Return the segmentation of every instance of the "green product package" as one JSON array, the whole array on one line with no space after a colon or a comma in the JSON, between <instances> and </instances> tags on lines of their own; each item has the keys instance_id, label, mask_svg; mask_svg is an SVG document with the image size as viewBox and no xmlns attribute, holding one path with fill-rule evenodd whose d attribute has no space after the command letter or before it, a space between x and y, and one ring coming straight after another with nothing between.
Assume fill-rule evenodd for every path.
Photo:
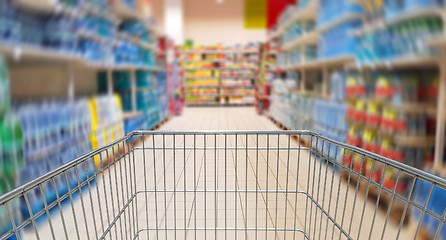
<instances>
[{"instance_id":1,"label":"green product package","mask_svg":"<svg viewBox=\"0 0 446 240\"><path fill-rule=\"evenodd\" d=\"M7 178L8 182L11 186L15 187L15 183L17 175L18 169L24 166L23 145L23 133L19 119L14 115L8 112L0 121L0 138L2 150L1 149L2 157L2 175Z\"/></svg>"}]
</instances>

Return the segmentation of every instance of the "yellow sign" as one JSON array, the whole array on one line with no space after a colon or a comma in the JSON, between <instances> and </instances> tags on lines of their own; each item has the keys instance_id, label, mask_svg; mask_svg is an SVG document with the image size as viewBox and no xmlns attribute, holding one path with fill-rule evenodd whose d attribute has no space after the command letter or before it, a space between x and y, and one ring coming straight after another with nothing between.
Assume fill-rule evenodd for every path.
<instances>
[{"instance_id":1,"label":"yellow sign","mask_svg":"<svg viewBox=\"0 0 446 240\"><path fill-rule=\"evenodd\" d=\"M267 25L267 0L244 0L244 27L247 29L265 29Z\"/></svg>"}]
</instances>

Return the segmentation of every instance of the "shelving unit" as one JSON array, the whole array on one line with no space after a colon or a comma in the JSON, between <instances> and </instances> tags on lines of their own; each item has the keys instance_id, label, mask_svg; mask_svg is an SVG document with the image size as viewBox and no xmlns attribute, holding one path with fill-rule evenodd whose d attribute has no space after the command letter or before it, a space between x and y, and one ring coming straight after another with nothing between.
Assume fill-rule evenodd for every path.
<instances>
[{"instance_id":1,"label":"shelving unit","mask_svg":"<svg viewBox=\"0 0 446 240\"><path fill-rule=\"evenodd\" d=\"M287 74L287 85L293 80L299 80L295 89L289 89L285 92L282 91L285 83L277 84L280 91L274 92L270 98L272 102L271 109L267 114L284 129L309 129L317 131L331 138L339 137L339 131L331 128L321 128L321 120L326 110L318 110L317 102L328 105L337 103L346 105L347 112L341 113L330 112L329 116L333 119L338 117L337 114L352 117L348 110L352 105L351 99L345 99L343 103L329 95L329 91L334 85L329 83L330 74L334 70L342 73L346 76L368 76L372 74L395 72L399 73L431 70L432 72L439 71L438 96L437 102L403 102L399 104L388 103L382 100L370 99L371 102L379 103L380 112L386 109L392 109L403 115L422 115L429 119L436 119L435 134L431 132L422 133L396 134L391 137L398 146L398 150L405 148L425 149L426 159L432 157L433 162L423 160L421 168L429 170L444 177L446 173L446 165L444 153L446 137L446 64L444 58L446 54L446 29L444 25L446 21L446 10L438 7L422 7L409 11L403 11L393 17L371 22L366 21L372 17L367 18L365 14L351 13L343 14L336 19L313 30L302 34L291 41L283 42L282 37L289 25L300 16L295 15L269 34L268 39L271 45L279 45L279 49L286 53L291 52L298 48L303 48L307 45L318 45L326 32L340 24L354 20L362 20L362 26L348 33L348 37L355 37L360 39L366 36L368 41L372 40L369 34L412 21L415 26L415 19L430 17L438 17L442 19L443 25L443 33L437 36L433 35L430 39L423 39L423 46L437 49L435 56L430 54L415 54L392 57L382 60L365 61L361 62L359 55L352 54L308 61L304 58L297 64L290 64L274 67L270 72L278 71ZM340 138L337 140L349 143L348 135L346 131L361 126L347 117L343 124L348 125L344 133L344 139ZM320 74L321 86L318 91L310 90L306 88L308 82L315 82L315 75L308 75L315 72ZM413 153L407 164L418 164L418 160ZM395 179L385 173L382 177L391 184ZM380 132L379 141L383 141L384 136L388 137L389 132ZM365 7L366 0L350 0ZM300 139L305 145L309 144L308 139ZM299 11L294 14L303 13L304 7ZM368 109L364 107L362 112L367 113ZM394 159L403 162L407 159ZM388 204L389 199L381 200ZM391 208L400 208L401 206L396 205ZM336 160L343 162L345 158ZM365 106L370 104L366 100ZM421 48L421 43L416 46ZM368 146L357 146L364 148Z\"/></svg>"},{"instance_id":2,"label":"shelving unit","mask_svg":"<svg viewBox=\"0 0 446 240\"><path fill-rule=\"evenodd\" d=\"M423 68L429 67L434 68L441 68L443 60L436 57L428 56L412 56L392 59L384 61L377 61L361 63L357 62L355 56L343 56L330 59L325 59L306 62L306 61L299 64L283 67L278 67L281 72L300 71L301 81L301 87L305 86L305 70L320 70L323 75L323 84L326 85L327 81L328 68L335 69L344 69L350 71L363 71L385 69L383 70ZM358 36L406 21L416 18L430 16L438 16L444 19L446 15L444 9L434 8L428 8L424 9L420 9L406 12L399 14L391 19L379 22L374 22L370 24L364 24L364 27L351 33L356 36ZM335 20L329 23L319 27L315 30L304 34L290 42L286 43L282 46L282 51L288 51L300 46L308 44L317 44L321 32L325 31L347 21L354 19L363 19L365 14L355 14L346 14ZM315 19L317 15L310 14L311 11L302 14L306 8L296 11L293 17L277 28L269 37L270 41L280 37L284 34L284 31L294 20L307 18L311 16ZM431 114L437 114L441 123L440 114L431 106L418 105L418 108L414 108L414 105L404 105L403 109L414 111L419 110ZM446 46L446 38L441 36L430 41L430 45L442 49ZM437 136L443 136L444 130L437 126ZM445 102L440 95L438 103L439 110L441 102ZM351 1L362 5L365 1L357 0ZM304 88L295 94L308 93ZM437 143L437 152L441 151L441 144ZM441 159L438 152L435 159ZM441 81L444 82L444 77L441 77ZM328 86L322 88L326 90ZM440 142L440 138L436 141Z\"/></svg>"},{"instance_id":3,"label":"shelving unit","mask_svg":"<svg viewBox=\"0 0 446 240\"><path fill-rule=\"evenodd\" d=\"M229 48L225 49L217 48L218 49L195 50L190 50L182 51L181 61L183 66L183 75L185 90L186 104L190 106L195 106L238 105L243 104L248 105L253 104L254 90L252 80L257 79L258 59L258 51L251 49L239 49ZM198 84L190 82L199 82Z\"/></svg>"},{"instance_id":4,"label":"shelving unit","mask_svg":"<svg viewBox=\"0 0 446 240\"><path fill-rule=\"evenodd\" d=\"M6 34L0 40L0 58L4 57L10 73L11 93L13 101L20 103L12 108L8 114L16 114L23 133L20 149L25 156L22 165L10 172L17 181L10 184L11 189L27 181L26 177L36 178L53 169L94 149L108 144L125 136L126 132L141 129L147 129L147 118L152 117L155 121L152 127L158 126L168 118L161 107L149 109L157 118L137 109L137 89L135 73L139 71L149 72L157 77L156 82L163 78L164 67L157 64L149 59L150 55L156 57L163 54L157 44L161 36L147 18L140 15L120 3L104 8L85 3L73 8L57 0L12 0L12 5L7 7L17 7L22 15L29 14L28 18L35 17L41 25L63 19L66 29L71 26L75 32L70 32L70 43L77 42L67 47L66 40L57 44L44 42L43 37L51 38L45 29L33 29L42 32L41 38L23 40L20 31L13 38ZM118 60L115 47L100 60L91 61L81 47L80 40L92 40L100 46L115 46L123 42L145 53L147 59L139 59L122 57ZM131 111L123 113L121 98L116 95L112 75L117 72L129 72L133 78L129 91L131 95L132 107ZM120 22L127 19L141 20L147 28L152 42L146 42L117 29ZM111 30L106 38L95 32L85 31L86 27L81 29L82 24L74 25L74 21L86 19L86 16L100 19L102 24L106 23ZM112 149L109 153L101 155L102 159L96 157L88 167L88 174L93 175L96 169L100 169L109 164L114 156L119 153L119 149ZM30 96L23 104L21 99L15 99L14 93L18 87L28 89L25 93L36 93L39 97ZM28 207L18 201L17 206L13 206L14 215L26 219L29 214ZM78 181L86 181L86 173L82 171L77 178L69 173L66 177L71 187L78 186ZM29 198L33 213L43 210L43 198ZM106 91L101 92L96 84L99 71L106 73ZM55 200L54 188L43 185L48 204ZM26 31L27 22L20 17L14 15L10 19ZM56 181L61 195L68 193L66 182ZM158 86L156 94L152 93L155 98L161 99L163 94L159 89L165 89L165 95L167 95L167 82L164 87ZM35 137L28 133L32 130L47 131L47 133ZM44 118L51 122L53 126L49 126L35 120ZM30 141L40 142L36 149L29 149ZM0 224L0 235L4 233L5 224ZM34 125L26 128L27 121L35 121ZM4 25L3 31L7 28L16 26ZM163 98L167 107L169 99ZM62 129L69 124L70 130ZM128 122L132 126L126 129ZM46 16L57 16L51 19ZM4 215L0 219L4 223ZM45 88L53 90L47 92ZM55 95L44 95L48 93Z\"/></svg>"}]
</instances>

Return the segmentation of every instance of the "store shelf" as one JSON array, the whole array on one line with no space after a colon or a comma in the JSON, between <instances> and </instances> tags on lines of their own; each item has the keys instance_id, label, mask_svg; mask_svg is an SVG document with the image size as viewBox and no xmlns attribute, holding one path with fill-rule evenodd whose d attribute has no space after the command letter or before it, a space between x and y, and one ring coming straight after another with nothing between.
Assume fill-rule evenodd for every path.
<instances>
[{"instance_id":1,"label":"store shelf","mask_svg":"<svg viewBox=\"0 0 446 240\"><path fill-rule=\"evenodd\" d=\"M79 11L78 11L74 9L70 9L64 6L57 1L51 0L14 0L14 3L18 5L20 7L31 11L43 13L48 14L61 14L73 17L78 17L80 16Z\"/></svg>"},{"instance_id":2,"label":"store shelf","mask_svg":"<svg viewBox=\"0 0 446 240\"><path fill-rule=\"evenodd\" d=\"M274 30L268 34L267 41L269 42L282 36L285 32L283 28L276 28L278 29Z\"/></svg>"},{"instance_id":3,"label":"store shelf","mask_svg":"<svg viewBox=\"0 0 446 240\"><path fill-rule=\"evenodd\" d=\"M258 69L259 68L253 67L245 67L241 68L220 68L220 70L225 71L250 71Z\"/></svg>"},{"instance_id":4,"label":"store shelf","mask_svg":"<svg viewBox=\"0 0 446 240\"><path fill-rule=\"evenodd\" d=\"M20 6L22 7L30 10L34 10L46 13L52 13L57 11L61 6L56 2L58 1L50 0L15 0L14 2Z\"/></svg>"},{"instance_id":5,"label":"store shelf","mask_svg":"<svg viewBox=\"0 0 446 240\"><path fill-rule=\"evenodd\" d=\"M123 120L125 120L135 118L140 116L144 113L140 111L136 111L134 112L124 112L123 114L123 118L122 116Z\"/></svg>"},{"instance_id":6,"label":"store shelf","mask_svg":"<svg viewBox=\"0 0 446 240\"><path fill-rule=\"evenodd\" d=\"M377 30L386 28L412 19L426 17L438 16L444 18L446 17L445 10L440 8L420 8L412 11L404 12L392 18L387 20L383 20L376 22L364 25L362 29L355 31L352 34L356 36L360 36Z\"/></svg>"},{"instance_id":7,"label":"store shelf","mask_svg":"<svg viewBox=\"0 0 446 240\"><path fill-rule=\"evenodd\" d=\"M160 36L159 32L154 25L149 22L147 17L144 16L135 9L130 8L130 7L121 0L114 0L111 7L112 13L121 19L125 19L138 20L144 23L148 29L152 34L156 36Z\"/></svg>"},{"instance_id":8,"label":"store shelf","mask_svg":"<svg viewBox=\"0 0 446 240\"><path fill-rule=\"evenodd\" d=\"M192 94L186 93L186 96L193 97L218 97L221 95L217 94Z\"/></svg>"},{"instance_id":9,"label":"store shelf","mask_svg":"<svg viewBox=\"0 0 446 240\"><path fill-rule=\"evenodd\" d=\"M200 59L198 60L182 60L182 62L187 63L213 63L217 62L220 63L224 62L228 62L228 60L222 59Z\"/></svg>"},{"instance_id":10,"label":"store shelf","mask_svg":"<svg viewBox=\"0 0 446 240\"><path fill-rule=\"evenodd\" d=\"M109 37L104 37L100 36L95 33L87 31L81 30L77 32L76 35L81 38L87 38L92 39L98 41L102 43L109 43L116 46L118 43L118 39L113 38Z\"/></svg>"},{"instance_id":11,"label":"store shelf","mask_svg":"<svg viewBox=\"0 0 446 240\"><path fill-rule=\"evenodd\" d=\"M219 77L215 77L211 76L207 77L190 77L184 76L184 78L190 80L188 79L195 80L210 79L219 79Z\"/></svg>"},{"instance_id":12,"label":"store shelf","mask_svg":"<svg viewBox=\"0 0 446 240\"><path fill-rule=\"evenodd\" d=\"M299 46L306 45L315 45L318 43L320 35L319 32L315 31L311 31L313 32L306 33L301 36L298 37L294 40L284 45L283 48L284 51L288 51L293 49Z\"/></svg>"},{"instance_id":13,"label":"store shelf","mask_svg":"<svg viewBox=\"0 0 446 240\"><path fill-rule=\"evenodd\" d=\"M132 9L126 4L121 0L114 0L111 8L112 8L113 13L120 18L123 19L142 20L143 18L136 10Z\"/></svg>"},{"instance_id":14,"label":"store shelf","mask_svg":"<svg viewBox=\"0 0 446 240\"><path fill-rule=\"evenodd\" d=\"M221 86L217 85L186 85L185 88L218 88Z\"/></svg>"},{"instance_id":15,"label":"store shelf","mask_svg":"<svg viewBox=\"0 0 446 240\"><path fill-rule=\"evenodd\" d=\"M297 89L293 89L295 90L290 90L290 93L295 95L304 96L310 96L317 99L327 99L327 100L331 99L329 95L323 95L321 92L312 90L313 91L304 90L304 91Z\"/></svg>"},{"instance_id":16,"label":"store shelf","mask_svg":"<svg viewBox=\"0 0 446 240\"><path fill-rule=\"evenodd\" d=\"M118 36L137 45L138 45L143 48L150 50L154 51L152 52L157 52L159 49L155 43L147 43L135 37L129 35L129 34L123 32L119 32L121 33L118 33Z\"/></svg>"},{"instance_id":17,"label":"store shelf","mask_svg":"<svg viewBox=\"0 0 446 240\"><path fill-rule=\"evenodd\" d=\"M320 26L317 30L320 32L324 32L345 22L348 21L359 19L360 19L364 17L364 14L356 13L347 13L335 20L330 22L330 23Z\"/></svg>"},{"instance_id":18,"label":"store shelf","mask_svg":"<svg viewBox=\"0 0 446 240\"><path fill-rule=\"evenodd\" d=\"M185 68L184 71L193 71L208 70L212 71L216 70L220 70L220 68Z\"/></svg>"},{"instance_id":19,"label":"store shelf","mask_svg":"<svg viewBox=\"0 0 446 240\"><path fill-rule=\"evenodd\" d=\"M318 11L318 2L319 1L313 0L304 8L298 8L292 15L292 17L287 20L281 27L282 29L286 29L296 21L309 20L316 20Z\"/></svg>"},{"instance_id":20,"label":"store shelf","mask_svg":"<svg viewBox=\"0 0 446 240\"><path fill-rule=\"evenodd\" d=\"M314 0L313 0L307 7L298 9L293 13L291 18L290 18L273 32L268 36L268 41L270 41L283 35L288 27L293 23L296 21L301 20L316 20L318 11L318 1Z\"/></svg>"},{"instance_id":21,"label":"store shelf","mask_svg":"<svg viewBox=\"0 0 446 240\"><path fill-rule=\"evenodd\" d=\"M255 104L254 102L225 102L227 103L222 103L219 105L226 106L251 106Z\"/></svg>"},{"instance_id":22,"label":"store shelf","mask_svg":"<svg viewBox=\"0 0 446 240\"><path fill-rule=\"evenodd\" d=\"M84 63L84 58L79 54L58 51L50 49L46 49L39 47L28 45L17 45L1 42L0 43L0 53L11 59L15 61L39 63L46 62L54 63L53 62L59 63L61 62L65 63L69 62L78 63Z\"/></svg>"},{"instance_id":23,"label":"store shelf","mask_svg":"<svg viewBox=\"0 0 446 240\"><path fill-rule=\"evenodd\" d=\"M435 146L435 136L405 136L395 135L394 141L400 146L405 147L431 147Z\"/></svg>"},{"instance_id":24,"label":"store shelf","mask_svg":"<svg viewBox=\"0 0 446 240\"><path fill-rule=\"evenodd\" d=\"M210 70L229 71L250 71L258 69L253 67L251 68L186 68L183 70L188 71L193 71L206 70Z\"/></svg>"},{"instance_id":25,"label":"store shelf","mask_svg":"<svg viewBox=\"0 0 446 240\"><path fill-rule=\"evenodd\" d=\"M210 106L208 107L213 106L218 106L221 104L216 102L200 103L186 103L188 102L184 103L188 106Z\"/></svg>"},{"instance_id":26,"label":"store shelf","mask_svg":"<svg viewBox=\"0 0 446 240\"><path fill-rule=\"evenodd\" d=\"M140 66L136 65L125 64L117 65L110 64L94 63L90 62L86 64L86 67L101 70L122 70L120 71L126 70L130 71L141 70L157 72L158 71L162 71L162 69L157 67Z\"/></svg>"},{"instance_id":27,"label":"store shelf","mask_svg":"<svg viewBox=\"0 0 446 240\"><path fill-rule=\"evenodd\" d=\"M98 6L95 4L86 2L86 3L81 4L81 12L86 12L109 20L117 24L120 20L118 17L111 12L109 7L104 7Z\"/></svg>"},{"instance_id":28,"label":"store shelf","mask_svg":"<svg viewBox=\"0 0 446 240\"><path fill-rule=\"evenodd\" d=\"M253 97L256 95L254 94L222 94L219 96L224 97Z\"/></svg>"},{"instance_id":29,"label":"store shelf","mask_svg":"<svg viewBox=\"0 0 446 240\"><path fill-rule=\"evenodd\" d=\"M427 103L423 103L416 102L412 103L407 103L397 104L385 103L382 105L397 109L402 112L412 114L422 114L435 115L437 111L436 109L437 109L435 105Z\"/></svg>"},{"instance_id":30,"label":"store shelf","mask_svg":"<svg viewBox=\"0 0 446 240\"><path fill-rule=\"evenodd\" d=\"M222 85L221 88L255 88L251 85L247 85L242 84L238 85Z\"/></svg>"},{"instance_id":31,"label":"store shelf","mask_svg":"<svg viewBox=\"0 0 446 240\"><path fill-rule=\"evenodd\" d=\"M195 50L183 51L182 54L258 54L259 52L260 51L256 50L252 49L254 50Z\"/></svg>"},{"instance_id":32,"label":"store shelf","mask_svg":"<svg viewBox=\"0 0 446 240\"><path fill-rule=\"evenodd\" d=\"M351 3L360 5L364 7L366 5L366 1L364 0L350 0Z\"/></svg>"},{"instance_id":33,"label":"store shelf","mask_svg":"<svg viewBox=\"0 0 446 240\"><path fill-rule=\"evenodd\" d=\"M429 43L430 46L438 48L446 49L446 36L440 36L442 37L437 37L432 39Z\"/></svg>"},{"instance_id":34,"label":"store shelf","mask_svg":"<svg viewBox=\"0 0 446 240\"><path fill-rule=\"evenodd\" d=\"M269 55L277 55L278 53L278 51L276 50L270 50L266 53Z\"/></svg>"},{"instance_id":35,"label":"store shelf","mask_svg":"<svg viewBox=\"0 0 446 240\"><path fill-rule=\"evenodd\" d=\"M322 59L308 62L299 64L292 66L281 68L281 70L285 71L296 70L317 69L321 69L325 67L334 67L338 66L339 67L343 66L348 63L356 61L354 60L356 59L352 56L342 56L338 57L325 59Z\"/></svg>"},{"instance_id":36,"label":"store shelf","mask_svg":"<svg viewBox=\"0 0 446 240\"><path fill-rule=\"evenodd\" d=\"M241 76L243 77L237 76L223 76L225 77L220 77L220 79L225 80L241 80L239 79L247 80L251 80L251 79L256 77L254 76Z\"/></svg>"},{"instance_id":37,"label":"store shelf","mask_svg":"<svg viewBox=\"0 0 446 240\"><path fill-rule=\"evenodd\" d=\"M413 56L409 57L396 58L391 60L386 61L382 61L362 63L348 63L346 66L347 69L355 69L359 70L364 69L377 69L410 68L434 67L438 66L440 59L435 57L429 56Z\"/></svg>"}]
</instances>

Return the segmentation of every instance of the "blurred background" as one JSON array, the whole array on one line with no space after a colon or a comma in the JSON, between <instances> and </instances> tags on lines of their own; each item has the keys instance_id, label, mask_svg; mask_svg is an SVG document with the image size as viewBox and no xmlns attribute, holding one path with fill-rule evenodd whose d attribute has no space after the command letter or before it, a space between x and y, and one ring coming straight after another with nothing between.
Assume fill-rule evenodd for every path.
<instances>
[{"instance_id":1,"label":"blurred background","mask_svg":"<svg viewBox=\"0 0 446 240\"><path fill-rule=\"evenodd\" d=\"M337 141L350 144L442 177L446 176L445 136L446 120L446 31L444 26L446 11L444 0L0 0L0 195L5 193L90 151L113 142L133 130L154 129L189 107L225 107L248 106L256 109L259 114L266 116L283 129L298 129L313 130ZM373 166L361 166L362 161L351 154L339 154L335 159L363 174L370 172ZM396 173L392 171L375 171L372 178L392 190L396 184ZM394 190L399 194L412 194L422 200L428 193L423 185L418 185L409 193L407 185L399 183ZM442 190L430 207L442 217L446 204L446 196ZM421 229L428 239L434 236L438 226L424 218ZM13 205L14 218L29 218L29 212L25 204ZM0 216L0 235L11 228L9 215L1 209ZM42 198L37 193L28 197L33 208L43 209ZM61 180L56 183L62 194L67 190L67 183ZM96 160L96 166L88 166L91 172L109 162ZM77 175L69 175L70 185L77 186ZM48 188L47 200L56 198L54 190ZM419 219L420 212L413 210L410 219Z\"/></svg>"}]
</instances>

